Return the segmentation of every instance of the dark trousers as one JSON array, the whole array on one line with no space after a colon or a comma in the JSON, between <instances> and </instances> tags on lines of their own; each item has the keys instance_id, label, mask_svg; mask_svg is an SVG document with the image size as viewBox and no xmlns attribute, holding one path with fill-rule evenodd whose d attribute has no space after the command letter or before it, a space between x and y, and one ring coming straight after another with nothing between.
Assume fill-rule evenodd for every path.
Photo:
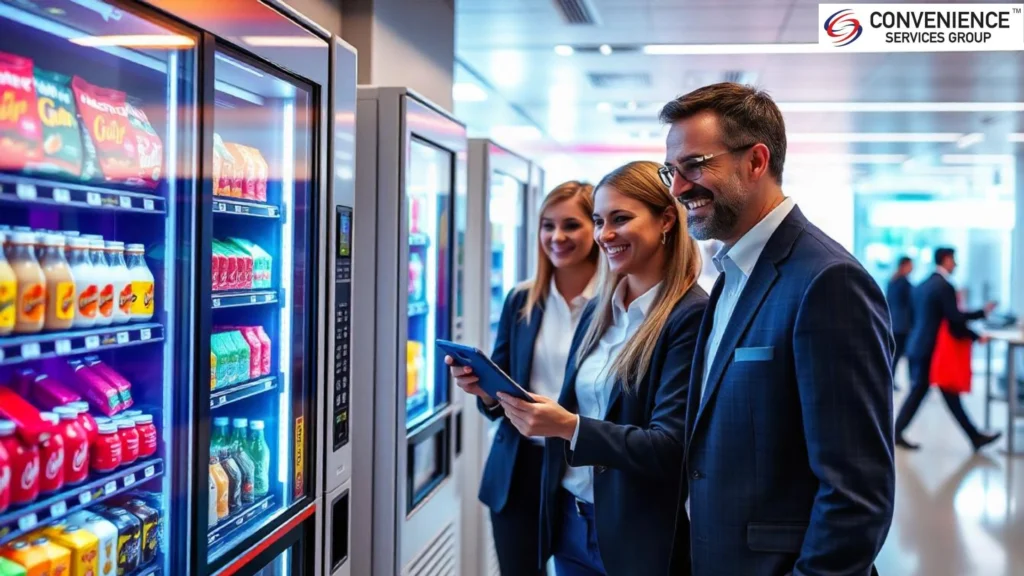
<instances>
[{"instance_id":1,"label":"dark trousers","mask_svg":"<svg viewBox=\"0 0 1024 576\"><path fill-rule=\"evenodd\" d=\"M503 576L524 576L543 575L544 571L540 566L540 538L539 534L541 478L544 452L543 447L524 439L518 447L511 488L506 505L500 512L490 514L493 534L500 569Z\"/></svg>"},{"instance_id":2,"label":"dark trousers","mask_svg":"<svg viewBox=\"0 0 1024 576\"><path fill-rule=\"evenodd\" d=\"M560 490L562 515L560 530L554 537L554 561L557 576L606 576L598 545L596 519L593 504L578 501L569 491Z\"/></svg>"},{"instance_id":3,"label":"dark trousers","mask_svg":"<svg viewBox=\"0 0 1024 576\"><path fill-rule=\"evenodd\" d=\"M899 439L916 414L930 386L929 376L931 361L931 356L924 358L908 358L910 370L911 388L897 417L895 425L895 435ZM972 443L978 438L979 432L970 420L963 407L959 394L945 391L941 392L947 407L957 421Z\"/></svg>"},{"instance_id":4,"label":"dark trousers","mask_svg":"<svg viewBox=\"0 0 1024 576\"><path fill-rule=\"evenodd\" d=\"M903 356L905 352L905 348L908 334L905 333L901 334L894 334L895 348L892 363L893 372L895 373L896 367Z\"/></svg>"}]
</instances>

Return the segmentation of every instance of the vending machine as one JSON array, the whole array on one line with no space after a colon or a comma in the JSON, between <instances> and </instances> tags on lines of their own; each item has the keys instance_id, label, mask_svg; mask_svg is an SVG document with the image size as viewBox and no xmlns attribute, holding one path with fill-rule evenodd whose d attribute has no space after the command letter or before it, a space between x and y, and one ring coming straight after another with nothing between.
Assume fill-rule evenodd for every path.
<instances>
[{"instance_id":1,"label":"vending machine","mask_svg":"<svg viewBox=\"0 0 1024 576\"><path fill-rule=\"evenodd\" d=\"M535 162L531 162L530 180L527 191L527 235L527 277L531 276L537 265L538 243L537 231L539 227L540 208L548 191L546 187L545 172L542 166Z\"/></svg>"},{"instance_id":2,"label":"vending machine","mask_svg":"<svg viewBox=\"0 0 1024 576\"><path fill-rule=\"evenodd\" d=\"M323 357L326 293L327 134L330 50L326 32L284 4L268 0L154 0L144 3L90 0L0 1L0 222L5 254L0 273L0 440L22 479L6 505L0 485L0 561L24 566L69 555L71 572L105 574L311 574L319 480L314 473L322 398L318 385L331 362Z\"/></svg>"},{"instance_id":3,"label":"vending machine","mask_svg":"<svg viewBox=\"0 0 1024 576\"><path fill-rule=\"evenodd\" d=\"M469 191L467 201L467 319L476 319L468 322L466 333L467 342L488 353L492 351L498 324L507 294L530 275L527 253L531 237L536 238L536 226L530 227L530 201L533 166L530 161L487 139L471 139L469 143L468 170ZM462 556L467 572L475 574L497 574L497 566L487 509L475 498L489 449L494 426L477 411L475 397L463 395L465 436L463 461Z\"/></svg>"},{"instance_id":4,"label":"vending machine","mask_svg":"<svg viewBox=\"0 0 1024 576\"><path fill-rule=\"evenodd\" d=\"M465 127L427 100L404 88L360 87L358 92L355 248L359 251L355 272L353 322L362 331L353 345L356 358L373 358L373 363L354 366L353 415L353 492L359 495L352 500L353 525L366 527L352 533L352 550L372 550L372 558L353 557L352 574L459 575L460 507L459 469L462 405L435 343L437 339L462 340L463 238L465 229L466 165L467 144ZM362 389L372 389L372 396L359 394Z\"/></svg>"}]
</instances>

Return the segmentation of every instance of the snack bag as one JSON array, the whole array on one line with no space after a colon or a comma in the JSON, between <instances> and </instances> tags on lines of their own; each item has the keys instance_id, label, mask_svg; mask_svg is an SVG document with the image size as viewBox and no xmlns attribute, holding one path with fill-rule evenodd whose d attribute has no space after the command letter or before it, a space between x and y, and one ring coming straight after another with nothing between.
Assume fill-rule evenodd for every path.
<instances>
[{"instance_id":1,"label":"snack bag","mask_svg":"<svg viewBox=\"0 0 1024 576\"><path fill-rule=\"evenodd\" d=\"M34 85L33 64L32 60L0 52L0 170L20 170L31 162L36 162L42 159L42 128L37 112L37 100Z\"/></svg>"},{"instance_id":2,"label":"snack bag","mask_svg":"<svg viewBox=\"0 0 1024 576\"><path fill-rule=\"evenodd\" d=\"M125 93L114 89L107 89L92 85L80 77L74 76L72 84L82 122L83 141L85 152L82 174L83 179L99 178L107 182L123 183L132 180L138 182L139 164L135 131L131 126Z\"/></svg>"},{"instance_id":3,"label":"snack bag","mask_svg":"<svg viewBox=\"0 0 1024 576\"><path fill-rule=\"evenodd\" d=\"M41 123L43 140L41 162L31 163L26 168L34 172L63 174L77 177L81 174L83 158L82 136L76 112L74 93L70 86L70 77L54 72L45 71L37 68L34 74L38 116Z\"/></svg>"},{"instance_id":4,"label":"snack bag","mask_svg":"<svg viewBox=\"0 0 1024 576\"><path fill-rule=\"evenodd\" d=\"M224 144L235 160L234 165L235 170L232 191L232 196L242 198L251 199L255 198L252 186L255 175L255 164L250 157L246 147L236 143L229 142Z\"/></svg>"},{"instance_id":5,"label":"snack bag","mask_svg":"<svg viewBox=\"0 0 1024 576\"><path fill-rule=\"evenodd\" d=\"M126 104L130 123L135 135L138 169L135 178L130 178L128 183L137 184L149 188L154 188L158 185L161 176L163 157L162 141L153 128L145 112L138 101L129 100Z\"/></svg>"},{"instance_id":6,"label":"snack bag","mask_svg":"<svg viewBox=\"0 0 1024 576\"><path fill-rule=\"evenodd\" d=\"M252 155L253 159L256 164L256 176L257 186L255 192L255 200L262 202L267 202L267 187L269 172L269 166L259 150L255 148L251 148Z\"/></svg>"}]
</instances>

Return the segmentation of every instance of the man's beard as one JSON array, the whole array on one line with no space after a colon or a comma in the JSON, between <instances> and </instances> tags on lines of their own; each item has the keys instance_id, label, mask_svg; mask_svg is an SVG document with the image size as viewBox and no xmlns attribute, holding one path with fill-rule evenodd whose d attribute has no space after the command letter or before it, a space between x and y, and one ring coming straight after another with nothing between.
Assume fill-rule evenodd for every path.
<instances>
[{"instance_id":1,"label":"man's beard","mask_svg":"<svg viewBox=\"0 0 1024 576\"><path fill-rule=\"evenodd\" d=\"M742 206L740 199L743 195L737 191L726 193L720 192L716 194L701 186L696 185L679 200L689 200L701 198L706 198L711 200L710 206L712 210L710 216L696 216L692 211L687 211L687 222L690 235L698 240L721 239L730 237L732 232L738 221Z\"/></svg>"}]
</instances>

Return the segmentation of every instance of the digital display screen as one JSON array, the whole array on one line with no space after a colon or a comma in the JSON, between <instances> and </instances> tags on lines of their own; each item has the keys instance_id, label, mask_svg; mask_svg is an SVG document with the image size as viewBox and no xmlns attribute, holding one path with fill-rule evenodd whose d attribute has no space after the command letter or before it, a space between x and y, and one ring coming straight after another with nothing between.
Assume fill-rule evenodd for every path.
<instances>
[{"instance_id":1,"label":"digital display screen","mask_svg":"<svg viewBox=\"0 0 1024 576\"><path fill-rule=\"evenodd\" d=\"M349 257L351 253L351 210L347 208L341 208L338 213L337 234L338 244L337 248L338 252L338 257Z\"/></svg>"}]
</instances>

